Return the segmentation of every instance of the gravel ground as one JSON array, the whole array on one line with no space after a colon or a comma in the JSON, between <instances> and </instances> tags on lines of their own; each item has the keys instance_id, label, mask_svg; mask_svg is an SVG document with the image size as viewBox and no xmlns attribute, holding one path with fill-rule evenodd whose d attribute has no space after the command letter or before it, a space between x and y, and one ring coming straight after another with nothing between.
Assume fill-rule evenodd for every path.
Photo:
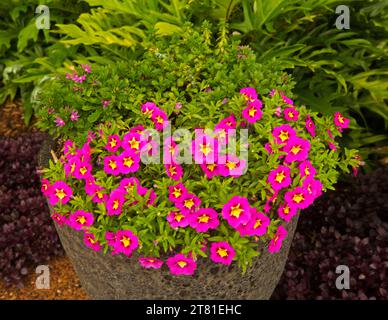
<instances>
[{"instance_id":1,"label":"gravel ground","mask_svg":"<svg viewBox=\"0 0 388 320\"><path fill-rule=\"evenodd\" d=\"M7 287L0 281L0 300L87 300L88 296L82 288L78 278L68 258L63 257L61 258L56 258L49 263L50 273L50 289L36 289L35 283L37 275L35 274L33 269L30 270L30 276L26 279L24 288L18 288L14 286Z\"/></svg>"}]
</instances>

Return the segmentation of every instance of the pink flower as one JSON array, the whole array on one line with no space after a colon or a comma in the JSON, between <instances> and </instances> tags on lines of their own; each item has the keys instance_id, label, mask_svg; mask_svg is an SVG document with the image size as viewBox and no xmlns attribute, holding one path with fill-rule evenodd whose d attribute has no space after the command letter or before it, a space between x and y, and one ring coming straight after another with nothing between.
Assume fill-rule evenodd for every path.
<instances>
[{"instance_id":1,"label":"pink flower","mask_svg":"<svg viewBox=\"0 0 388 320\"><path fill-rule=\"evenodd\" d=\"M241 236L262 236L267 233L267 229L270 224L270 218L262 213L256 210L256 208L251 208L251 217L249 221L248 222L237 227L237 229Z\"/></svg>"},{"instance_id":2,"label":"pink flower","mask_svg":"<svg viewBox=\"0 0 388 320\"><path fill-rule=\"evenodd\" d=\"M212 177L219 174L219 172L218 165L214 163L213 164L211 163L207 164L203 163L204 164L200 164L201 169L203 170L205 174L208 179L212 179Z\"/></svg>"},{"instance_id":3,"label":"pink flower","mask_svg":"<svg viewBox=\"0 0 388 320\"><path fill-rule=\"evenodd\" d=\"M182 183L178 183L177 185L173 186L169 186L169 200L174 203L178 202L182 202L188 193L187 189L186 188Z\"/></svg>"},{"instance_id":4,"label":"pink flower","mask_svg":"<svg viewBox=\"0 0 388 320\"><path fill-rule=\"evenodd\" d=\"M214 134L219 144L224 144L228 143L228 139L229 135L235 134L235 129L237 125L236 120L234 114L231 114L230 116L223 119L216 125L214 130Z\"/></svg>"},{"instance_id":5,"label":"pink flower","mask_svg":"<svg viewBox=\"0 0 388 320\"><path fill-rule=\"evenodd\" d=\"M124 192L130 195L134 195L135 191L138 195L143 196L147 193L148 189L141 186L139 181L137 178L133 177L129 178L125 178L121 180L119 188L120 189Z\"/></svg>"},{"instance_id":6,"label":"pink flower","mask_svg":"<svg viewBox=\"0 0 388 320\"><path fill-rule=\"evenodd\" d=\"M94 221L94 217L92 213L88 212L86 212L83 210L77 210L69 216L69 218L68 222L69 226L76 230L80 230L86 227L88 227L92 225Z\"/></svg>"},{"instance_id":7,"label":"pink flower","mask_svg":"<svg viewBox=\"0 0 388 320\"><path fill-rule=\"evenodd\" d=\"M167 175L172 179L178 181L182 178L183 174L183 169L181 166L181 165L174 163L170 164L165 164L164 166L166 170Z\"/></svg>"},{"instance_id":8,"label":"pink flower","mask_svg":"<svg viewBox=\"0 0 388 320\"><path fill-rule=\"evenodd\" d=\"M90 177L92 168L91 164L87 162L78 162L75 167L75 169L73 173L73 176L77 179L84 179L84 180Z\"/></svg>"},{"instance_id":9,"label":"pink flower","mask_svg":"<svg viewBox=\"0 0 388 320\"><path fill-rule=\"evenodd\" d=\"M273 194L266 202L264 208L264 213L268 213L270 210L272 206L271 207L271 203L272 203L276 200L278 193L278 192L276 189Z\"/></svg>"},{"instance_id":10,"label":"pink flower","mask_svg":"<svg viewBox=\"0 0 388 320\"><path fill-rule=\"evenodd\" d=\"M245 87L240 90L240 93L244 95L246 99L246 100L251 101L256 100L258 98L256 90L252 87Z\"/></svg>"},{"instance_id":11,"label":"pink flower","mask_svg":"<svg viewBox=\"0 0 388 320\"><path fill-rule=\"evenodd\" d=\"M116 241L116 233L108 231L106 231L105 234L105 239L107 240L107 244L112 247L113 247Z\"/></svg>"},{"instance_id":12,"label":"pink flower","mask_svg":"<svg viewBox=\"0 0 388 320\"><path fill-rule=\"evenodd\" d=\"M48 197L53 192L52 187L48 179L42 179L41 182L41 191L44 196Z\"/></svg>"},{"instance_id":13,"label":"pink flower","mask_svg":"<svg viewBox=\"0 0 388 320\"><path fill-rule=\"evenodd\" d=\"M74 174L76 167L79 167L80 161L79 157L77 155L75 156L69 157L67 161L64 165L64 169L66 177L67 178L70 176L68 175L74 176Z\"/></svg>"},{"instance_id":14,"label":"pink flower","mask_svg":"<svg viewBox=\"0 0 388 320\"><path fill-rule=\"evenodd\" d=\"M179 153L179 150L177 145L171 136L164 140L163 149L163 163L166 164L172 164L176 159Z\"/></svg>"},{"instance_id":15,"label":"pink flower","mask_svg":"<svg viewBox=\"0 0 388 320\"><path fill-rule=\"evenodd\" d=\"M128 230L119 230L121 231L117 231L115 237L115 241L113 245L114 249L114 253L121 253L129 257L133 254L131 253L138 248L138 238L134 235L132 231Z\"/></svg>"},{"instance_id":16,"label":"pink flower","mask_svg":"<svg viewBox=\"0 0 388 320\"><path fill-rule=\"evenodd\" d=\"M295 206L291 206L287 203L285 203L280 205L277 212L278 212L279 217L286 221L286 222L290 222L293 216L295 216L297 213L297 209Z\"/></svg>"},{"instance_id":17,"label":"pink flower","mask_svg":"<svg viewBox=\"0 0 388 320\"><path fill-rule=\"evenodd\" d=\"M106 156L104 159L104 170L106 174L111 174L116 176L120 174L122 170L121 165L121 160L118 156L114 155L110 155L112 156Z\"/></svg>"},{"instance_id":18,"label":"pink flower","mask_svg":"<svg viewBox=\"0 0 388 320\"><path fill-rule=\"evenodd\" d=\"M180 227L184 228L188 226L189 224L189 219L186 213L184 213L180 211L171 211L167 216L167 220L172 228L176 229L176 228Z\"/></svg>"},{"instance_id":19,"label":"pink flower","mask_svg":"<svg viewBox=\"0 0 388 320\"><path fill-rule=\"evenodd\" d=\"M55 119L56 126L60 127L65 126L65 122L63 121L61 117L57 116Z\"/></svg>"},{"instance_id":20,"label":"pink flower","mask_svg":"<svg viewBox=\"0 0 388 320\"><path fill-rule=\"evenodd\" d=\"M176 255L168 258L166 263L169 268L171 273L175 275L193 275L195 270L197 266L196 262L190 257L186 257L182 254L178 254Z\"/></svg>"},{"instance_id":21,"label":"pink flower","mask_svg":"<svg viewBox=\"0 0 388 320\"><path fill-rule=\"evenodd\" d=\"M147 102L141 106L141 112L146 116L151 119L153 116L155 111L159 110L155 103L151 102Z\"/></svg>"},{"instance_id":22,"label":"pink flower","mask_svg":"<svg viewBox=\"0 0 388 320\"><path fill-rule=\"evenodd\" d=\"M283 226L279 226L274 237L275 238L272 238L269 244L268 250L271 254L275 253L279 251L282 245L282 241L283 241L287 234L287 232Z\"/></svg>"},{"instance_id":23,"label":"pink flower","mask_svg":"<svg viewBox=\"0 0 388 320\"><path fill-rule=\"evenodd\" d=\"M282 99L284 103L289 105L293 106L294 104L293 100L289 98L283 94L282 95Z\"/></svg>"},{"instance_id":24,"label":"pink flower","mask_svg":"<svg viewBox=\"0 0 388 320\"><path fill-rule=\"evenodd\" d=\"M316 128L314 123L311 117L309 116L311 115L307 115L306 118L305 126L307 131L309 132L312 137L315 137L316 135L315 130Z\"/></svg>"},{"instance_id":25,"label":"pink flower","mask_svg":"<svg viewBox=\"0 0 388 320\"><path fill-rule=\"evenodd\" d=\"M283 109L284 118L288 121L297 121L299 116L299 112L294 108L290 107Z\"/></svg>"},{"instance_id":26,"label":"pink flower","mask_svg":"<svg viewBox=\"0 0 388 320\"><path fill-rule=\"evenodd\" d=\"M121 145L121 141L119 136L116 134L114 135L110 135L108 138L108 142L106 146L104 147L110 152L115 152L119 149Z\"/></svg>"},{"instance_id":27,"label":"pink flower","mask_svg":"<svg viewBox=\"0 0 388 320\"><path fill-rule=\"evenodd\" d=\"M64 205L69 202L71 197L73 193L72 189L63 181L59 180L60 181L56 181L52 186L52 189L49 195L49 201L52 206L54 206L58 203Z\"/></svg>"},{"instance_id":28,"label":"pink flower","mask_svg":"<svg viewBox=\"0 0 388 320\"><path fill-rule=\"evenodd\" d=\"M296 136L296 132L295 131L290 125L286 124L287 125L282 125L274 128L272 132L273 137L274 135L275 140L278 144L282 144L286 143L291 139L292 139Z\"/></svg>"},{"instance_id":29,"label":"pink flower","mask_svg":"<svg viewBox=\"0 0 388 320\"><path fill-rule=\"evenodd\" d=\"M101 102L103 106L104 109L108 107L111 101L109 100L102 100Z\"/></svg>"},{"instance_id":30,"label":"pink flower","mask_svg":"<svg viewBox=\"0 0 388 320\"><path fill-rule=\"evenodd\" d=\"M119 158L121 171L122 174L128 174L134 172L135 172L139 169L140 165L140 159L139 155L138 155L132 151L127 150L120 154L118 158Z\"/></svg>"},{"instance_id":31,"label":"pink flower","mask_svg":"<svg viewBox=\"0 0 388 320\"><path fill-rule=\"evenodd\" d=\"M155 201L157 197L157 196L154 190L152 188L150 191L148 200L147 205L149 206L154 205ZM148 193L148 188L147 191Z\"/></svg>"},{"instance_id":32,"label":"pink flower","mask_svg":"<svg viewBox=\"0 0 388 320\"><path fill-rule=\"evenodd\" d=\"M84 242L86 246L94 250L95 251L100 251L102 248L101 244L96 240L94 235L90 233L86 232L84 234Z\"/></svg>"},{"instance_id":33,"label":"pink flower","mask_svg":"<svg viewBox=\"0 0 388 320\"><path fill-rule=\"evenodd\" d=\"M198 197L193 194L189 193L187 193L187 195L183 198L181 202L178 202L174 205L184 213L191 214L195 212L200 206L201 205L201 201Z\"/></svg>"},{"instance_id":34,"label":"pink flower","mask_svg":"<svg viewBox=\"0 0 388 320\"><path fill-rule=\"evenodd\" d=\"M303 181L302 188L304 188L305 189L310 197L310 204L317 198L322 195L323 186L321 182L318 180L313 178L313 176L309 176Z\"/></svg>"},{"instance_id":35,"label":"pink flower","mask_svg":"<svg viewBox=\"0 0 388 320\"><path fill-rule=\"evenodd\" d=\"M64 142L63 149L64 155L68 158L75 155L75 144L72 140L68 140Z\"/></svg>"},{"instance_id":36,"label":"pink flower","mask_svg":"<svg viewBox=\"0 0 388 320\"><path fill-rule=\"evenodd\" d=\"M59 226L63 226L66 222L67 224L67 218L64 216L56 212L54 212L51 217L54 221L56 221Z\"/></svg>"},{"instance_id":37,"label":"pink flower","mask_svg":"<svg viewBox=\"0 0 388 320\"><path fill-rule=\"evenodd\" d=\"M93 196L92 201L95 203L102 203L107 201L109 197L107 197L109 196L101 191L104 191L104 188L95 184L93 188L93 194L90 196Z\"/></svg>"},{"instance_id":38,"label":"pink flower","mask_svg":"<svg viewBox=\"0 0 388 320\"><path fill-rule=\"evenodd\" d=\"M289 163L296 161L303 161L307 159L310 148L310 142L307 140L298 137L294 137L289 141L288 142L284 149L285 152L287 152L285 159L286 162Z\"/></svg>"},{"instance_id":39,"label":"pink flower","mask_svg":"<svg viewBox=\"0 0 388 320\"><path fill-rule=\"evenodd\" d=\"M125 150L132 151L138 153L145 144L145 142L141 134L137 132L129 132L124 135L122 141L122 146Z\"/></svg>"},{"instance_id":40,"label":"pink flower","mask_svg":"<svg viewBox=\"0 0 388 320\"><path fill-rule=\"evenodd\" d=\"M282 108L279 106L278 105L274 113L277 117L280 117L282 113Z\"/></svg>"},{"instance_id":41,"label":"pink flower","mask_svg":"<svg viewBox=\"0 0 388 320\"><path fill-rule=\"evenodd\" d=\"M141 135L145 129L143 125L137 125L133 127L132 127L129 132L132 133L136 133Z\"/></svg>"},{"instance_id":42,"label":"pink flower","mask_svg":"<svg viewBox=\"0 0 388 320\"><path fill-rule=\"evenodd\" d=\"M193 157L194 157L195 163L199 164L208 163L215 163L217 159L218 153L218 141L215 139L205 134L202 129L198 129L194 131L196 136L192 142L191 149Z\"/></svg>"},{"instance_id":43,"label":"pink flower","mask_svg":"<svg viewBox=\"0 0 388 320\"><path fill-rule=\"evenodd\" d=\"M345 129L349 127L350 119L345 118L340 112L336 112L334 115L334 123L338 128L341 133L342 129Z\"/></svg>"},{"instance_id":44,"label":"pink flower","mask_svg":"<svg viewBox=\"0 0 388 320\"><path fill-rule=\"evenodd\" d=\"M256 100L257 102L258 103L253 102L249 103L247 107L242 111L242 117L248 121L248 123L254 123L259 120L260 120L263 114L260 108L262 104L260 100Z\"/></svg>"},{"instance_id":45,"label":"pink flower","mask_svg":"<svg viewBox=\"0 0 388 320\"><path fill-rule=\"evenodd\" d=\"M232 261L236 254L234 249L233 248L228 242L213 242L212 244L211 242L210 253L210 257L212 261L216 263L220 263L225 265L229 265L233 262Z\"/></svg>"},{"instance_id":46,"label":"pink flower","mask_svg":"<svg viewBox=\"0 0 388 320\"><path fill-rule=\"evenodd\" d=\"M237 157L233 155L228 155L224 156L220 156L218 160L218 169L220 174L225 177L230 176L234 177L238 177L244 174L246 169L246 161Z\"/></svg>"},{"instance_id":47,"label":"pink flower","mask_svg":"<svg viewBox=\"0 0 388 320\"><path fill-rule=\"evenodd\" d=\"M265 144L264 146L265 150L269 153L267 154L272 154L273 152L271 144L269 142Z\"/></svg>"},{"instance_id":48,"label":"pink flower","mask_svg":"<svg viewBox=\"0 0 388 320\"><path fill-rule=\"evenodd\" d=\"M87 64L81 64L82 69L87 73L90 74L91 72L91 66Z\"/></svg>"},{"instance_id":49,"label":"pink flower","mask_svg":"<svg viewBox=\"0 0 388 320\"><path fill-rule=\"evenodd\" d=\"M70 120L73 121L77 121L79 119L79 115L77 111L73 111L70 116Z\"/></svg>"},{"instance_id":50,"label":"pink flower","mask_svg":"<svg viewBox=\"0 0 388 320\"><path fill-rule=\"evenodd\" d=\"M110 194L109 198L106 202L107 215L110 216L115 215L119 215L121 214L123 205L125 201L125 197L124 192L122 189L118 188L119 189L112 190Z\"/></svg>"},{"instance_id":51,"label":"pink flower","mask_svg":"<svg viewBox=\"0 0 388 320\"><path fill-rule=\"evenodd\" d=\"M231 115L223 119L215 126L215 130L220 129L235 129L237 125L236 121L235 116L236 115L232 114Z\"/></svg>"},{"instance_id":52,"label":"pink flower","mask_svg":"<svg viewBox=\"0 0 388 320\"><path fill-rule=\"evenodd\" d=\"M294 207L298 209L304 209L308 207L311 203L311 197L305 188L301 187L296 187L296 188L292 190L285 193L285 199L287 203L290 207Z\"/></svg>"},{"instance_id":53,"label":"pink flower","mask_svg":"<svg viewBox=\"0 0 388 320\"><path fill-rule=\"evenodd\" d=\"M233 196L222 208L222 216L232 227L236 228L240 225L246 223L251 219L251 215L249 203L247 198L237 196Z\"/></svg>"},{"instance_id":54,"label":"pink flower","mask_svg":"<svg viewBox=\"0 0 388 320\"><path fill-rule=\"evenodd\" d=\"M268 182L270 183L273 190L280 190L280 189L288 187L291 183L290 170L290 168L286 166L279 165L277 169L271 170L268 177Z\"/></svg>"},{"instance_id":55,"label":"pink flower","mask_svg":"<svg viewBox=\"0 0 388 320\"><path fill-rule=\"evenodd\" d=\"M191 215L189 219L190 225L193 228L198 232L205 232L209 230L210 229L215 229L218 227L219 223L218 214L214 209L210 208L202 208L197 211Z\"/></svg>"},{"instance_id":56,"label":"pink flower","mask_svg":"<svg viewBox=\"0 0 388 320\"><path fill-rule=\"evenodd\" d=\"M311 176L314 177L316 173L316 169L314 168L309 160L304 160L306 161L301 162L299 166L300 176L303 177Z\"/></svg>"},{"instance_id":57,"label":"pink flower","mask_svg":"<svg viewBox=\"0 0 388 320\"><path fill-rule=\"evenodd\" d=\"M159 109L158 109L154 111L151 119L154 121L155 127L156 130L161 131L169 125L169 121L168 120L167 115L163 110Z\"/></svg>"},{"instance_id":58,"label":"pink flower","mask_svg":"<svg viewBox=\"0 0 388 320\"><path fill-rule=\"evenodd\" d=\"M140 257L139 260L140 265L145 268L147 269L151 269L151 268L155 269L159 269L163 265L163 261L159 259L151 257Z\"/></svg>"},{"instance_id":59,"label":"pink flower","mask_svg":"<svg viewBox=\"0 0 388 320\"><path fill-rule=\"evenodd\" d=\"M328 145L331 150L336 151L337 149L336 145L334 143L330 142L329 141Z\"/></svg>"}]
</instances>

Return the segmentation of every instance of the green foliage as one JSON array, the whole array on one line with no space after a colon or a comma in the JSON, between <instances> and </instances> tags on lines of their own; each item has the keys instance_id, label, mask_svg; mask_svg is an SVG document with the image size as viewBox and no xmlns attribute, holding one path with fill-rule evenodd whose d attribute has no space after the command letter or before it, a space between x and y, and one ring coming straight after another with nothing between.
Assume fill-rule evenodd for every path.
<instances>
[{"instance_id":1,"label":"green foliage","mask_svg":"<svg viewBox=\"0 0 388 320\"><path fill-rule=\"evenodd\" d=\"M68 204L55 206L55 212L66 218L78 209L92 212L96 220L90 230L107 253L109 248L105 235L105 231L132 230L140 240L139 251L141 255L163 257L174 252L192 253L194 257L206 257L208 253L201 250L205 240L209 242L228 241L236 252L236 260L244 272L252 260L273 237L279 225L283 224L275 211L284 201L286 189L280 190L267 215L272 219L267 231L262 237L243 237L222 218L220 212L234 194L249 198L250 205L260 211L264 211L274 193L268 182L268 173L282 163L285 152L274 141L272 129L285 123L285 119L275 113L278 108L287 106L280 91L290 96L293 84L288 75L281 71L276 61L260 64L251 48L241 46L227 36L225 26L221 27L217 41L209 38L210 28L205 24L199 32L188 26L183 26L183 35L145 40L145 49L135 61L126 61L110 66L95 66L81 85L60 75L53 81L47 82L40 96L40 105L37 111L40 127L63 140L71 139L76 145L44 171L44 176L52 183L59 180L66 181L72 188L74 197ZM153 101L167 114L172 135L176 129L184 128L192 131L197 128L206 128L213 131L216 124L231 114L235 115L238 130L246 128L249 132L247 146L240 146L239 152L248 147L247 172L239 177L217 175L208 180L198 164L182 164L184 174L181 180L187 189L201 199L201 206L215 209L220 215L220 225L214 230L199 232L192 228L172 228L167 220L167 215L176 208L168 199L169 187L178 183L168 177L164 163L141 164L140 168L131 175L110 175L102 168L105 157L113 154L106 149L109 135L118 134L122 140L124 134L136 126L153 127L152 122L140 108L147 101ZM299 136L310 141L309 159L317 171L316 178L321 181L325 190L332 188L341 171L349 172L350 167L358 166L355 150L340 149L336 151L328 149L328 142L334 142L326 130L331 130L335 138L342 135L336 127L331 116L321 116L303 106L298 106L300 120L290 123ZM136 187L125 195L126 202L120 215L108 216L104 203L95 204L85 190L85 181L76 179L73 175L65 176L64 165L71 154L79 152L82 147L90 152L94 182L104 188L103 193L107 195L119 187L122 178L132 176L138 178L141 186L149 190L141 197ZM240 89L248 86L255 87L263 103L263 114L260 120L248 126L243 124L242 110L247 106L247 100L239 93ZM292 189L302 184L298 165L291 162ZM309 114L316 124L317 134L313 137L306 130L305 118ZM81 117L76 121L69 121L69 115L76 110ZM54 119L61 117L67 124L56 128ZM157 194L156 201L150 204L151 188ZM180 151L186 147L185 141L177 140ZM271 146L273 153L268 153L264 146L268 142ZM85 71L77 66L76 71L79 77ZM105 109L100 100L111 100ZM86 137L89 131L95 131L95 137L90 136ZM277 88L276 93L269 94L272 88ZM194 137L190 135L189 146Z\"/></svg>"}]
</instances>

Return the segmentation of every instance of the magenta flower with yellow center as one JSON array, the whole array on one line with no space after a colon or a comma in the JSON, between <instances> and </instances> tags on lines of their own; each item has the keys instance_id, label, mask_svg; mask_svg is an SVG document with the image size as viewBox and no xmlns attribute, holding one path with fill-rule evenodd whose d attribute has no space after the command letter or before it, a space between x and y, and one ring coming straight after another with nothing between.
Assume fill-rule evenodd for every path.
<instances>
[{"instance_id":1,"label":"magenta flower with yellow center","mask_svg":"<svg viewBox=\"0 0 388 320\"><path fill-rule=\"evenodd\" d=\"M222 207L222 216L233 228L237 228L240 225L248 222L251 218L250 206L247 198L238 196L234 196Z\"/></svg>"},{"instance_id":2,"label":"magenta flower with yellow center","mask_svg":"<svg viewBox=\"0 0 388 320\"><path fill-rule=\"evenodd\" d=\"M235 258L236 253L232 246L227 242L212 242L210 248L210 258L213 262L218 263L220 263L225 265L229 265L232 263L234 256Z\"/></svg>"}]
</instances>

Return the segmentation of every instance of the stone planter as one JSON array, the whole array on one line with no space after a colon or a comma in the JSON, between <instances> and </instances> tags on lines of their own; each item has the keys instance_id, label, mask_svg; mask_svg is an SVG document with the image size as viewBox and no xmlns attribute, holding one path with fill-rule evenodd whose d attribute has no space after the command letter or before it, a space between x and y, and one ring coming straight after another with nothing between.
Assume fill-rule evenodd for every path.
<instances>
[{"instance_id":1,"label":"stone planter","mask_svg":"<svg viewBox=\"0 0 388 320\"><path fill-rule=\"evenodd\" d=\"M266 245L262 244L261 255L253 260L253 266L249 268L244 276L234 262L230 267L215 264L209 259L201 259L197 261L198 267L193 276L172 276L165 265L159 270L148 270L141 267L137 260L138 255L134 254L132 258L128 258L122 255L112 255L94 251L86 247L83 242L82 232L77 232L66 226L60 227L56 226L61 242L79 277L82 285L91 298L96 299L240 299L269 299L282 274L297 224L297 218L294 218L286 227L288 231L288 236L283 242L283 246L280 252L272 255L267 252ZM49 143L44 147L40 156L42 166L46 166L50 147Z\"/></svg>"}]
</instances>

